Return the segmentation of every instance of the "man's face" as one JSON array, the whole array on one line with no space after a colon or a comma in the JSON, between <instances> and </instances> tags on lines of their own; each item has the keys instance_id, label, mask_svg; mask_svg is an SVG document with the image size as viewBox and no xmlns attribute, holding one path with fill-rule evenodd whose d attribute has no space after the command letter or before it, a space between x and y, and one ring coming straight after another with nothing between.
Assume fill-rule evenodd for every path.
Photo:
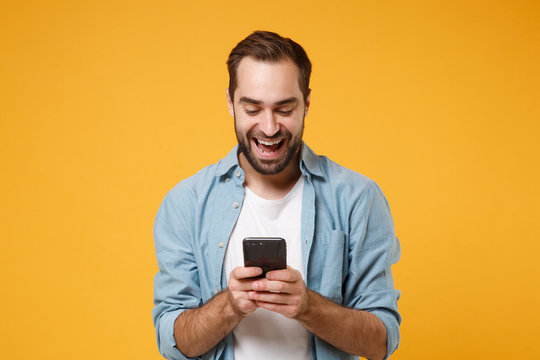
<instances>
[{"instance_id":1,"label":"man's face","mask_svg":"<svg viewBox=\"0 0 540 360\"><path fill-rule=\"evenodd\" d=\"M239 150L246 158L251 166L258 172L265 175L272 175L280 173L288 165L298 152L301 145L305 115L309 106L309 96L305 103L299 86L297 66L289 59L274 63L258 61L250 57L245 57L240 63L237 70L237 85L234 96L234 104L228 93L229 112L234 116L236 134L239 146Z\"/></svg>"}]
</instances>

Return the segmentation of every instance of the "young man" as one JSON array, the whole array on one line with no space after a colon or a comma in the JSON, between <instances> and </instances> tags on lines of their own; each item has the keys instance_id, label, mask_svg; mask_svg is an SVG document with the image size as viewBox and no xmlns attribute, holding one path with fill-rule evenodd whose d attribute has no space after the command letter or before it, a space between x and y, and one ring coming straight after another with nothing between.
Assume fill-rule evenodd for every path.
<instances>
[{"instance_id":1,"label":"young man","mask_svg":"<svg viewBox=\"0 0 540 360\"><path fill-rule=\"evenodd\" d=\"M309 79L312 65L302 47L293 41L269 32L255 32L239 43L232 51L227 62L230 78L227 94L229 111L234 118L238 145L223 159L178 184L166 196L157 214L154 232L159 271L156 276L153 318L160 351L167 359L203 358L208 359L350 359L361 356L373 359L384 359L391 355L398 345L400 316L396 307L400 292L393 288L391 265L399 260L400 249L386 199L375 182L314 153L302 140L304 122L310 103ZM258 278L261 268L243 266L242 239L254 236L278 236L286 239L288 269L270 271L265 278Z\"/></svg>"}]
</instances>

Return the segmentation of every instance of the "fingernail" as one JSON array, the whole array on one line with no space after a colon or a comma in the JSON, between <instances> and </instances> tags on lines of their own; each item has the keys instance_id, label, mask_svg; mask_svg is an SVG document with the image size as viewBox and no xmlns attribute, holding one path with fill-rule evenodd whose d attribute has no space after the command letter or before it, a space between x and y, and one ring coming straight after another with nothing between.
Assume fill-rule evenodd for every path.
<instances>
[{"instance_id":1,"label":"fingernail","mask_svg":"<svg viewBox=\"0 0 540 360\"><path fill-rule=\"evenodd\" d=\"M253 283L253 288L256 289L258 288L259 284L256 282Z\"/></svg>"}]
</instances>

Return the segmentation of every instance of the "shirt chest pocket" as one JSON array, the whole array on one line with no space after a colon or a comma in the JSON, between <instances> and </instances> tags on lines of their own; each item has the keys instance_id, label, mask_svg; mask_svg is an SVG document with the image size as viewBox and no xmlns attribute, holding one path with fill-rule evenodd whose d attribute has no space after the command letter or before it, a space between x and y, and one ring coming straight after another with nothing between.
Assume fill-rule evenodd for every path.
<instances>
[{"instance_id":1,"label":"shirt chest pocket","mask_svg":"<svg viewBox=\"0 0 540 360\"><path fill-rule=\"evenodd\" d=\"M346 240L344 232L336 230L331 230L333 231L316 233L312 247L309 264L308 276L310 287L322 295L331 299L338 304L342 304L343 300L343 296L342 289L348 267L348 260L346 248Z\"/></svg>"}]
</instances>

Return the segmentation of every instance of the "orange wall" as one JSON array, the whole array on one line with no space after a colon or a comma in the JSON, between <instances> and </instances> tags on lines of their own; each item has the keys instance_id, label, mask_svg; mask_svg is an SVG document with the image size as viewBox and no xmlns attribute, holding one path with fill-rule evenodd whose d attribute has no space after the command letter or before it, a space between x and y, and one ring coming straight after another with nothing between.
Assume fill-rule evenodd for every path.
<instances>
[{"instance_id":1,"label":"orange wall","mask_svg":"<svg viewBox=\"0 0 540 360\"><path fill-rule=\"evenodd\" d=\"M153 250L152 228L154 217L163 196L176 182L224 156L235 143L232 120L226 110L226 58L232 46L255 29L269 29L293 38L305 47L314 64L311 111L306 121L305 141L315 150L378 181L389 199L403 249L401 262L394 267L396 286L402 290L402 343L394 359L537 359L537 338L540 334L539 239L540 2L536 1L452 1L216 2L200 5L195 1L104 1L82 2L53 0L4 2L0 6L0 159L1 170L0 259L2 320L0 355L1 359L159 359L151 319L153 277L157 268Z\"/></svg>"}]
</instances>

